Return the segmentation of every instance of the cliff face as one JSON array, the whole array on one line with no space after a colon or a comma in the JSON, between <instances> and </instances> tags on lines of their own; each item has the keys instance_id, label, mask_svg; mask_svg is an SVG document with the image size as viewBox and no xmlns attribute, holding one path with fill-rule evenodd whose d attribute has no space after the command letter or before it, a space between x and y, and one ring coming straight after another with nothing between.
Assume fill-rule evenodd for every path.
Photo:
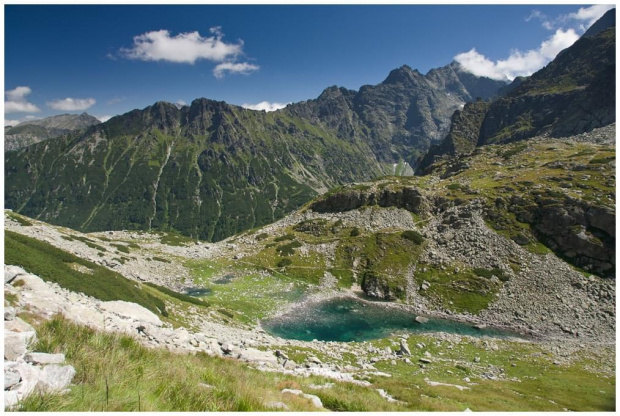
<instances>
[{"instance_id":1,"label":"cliff face","mask_svg":"<svg viewBox=\"0 0 620 416\"><path fill-rule=\"evenodd\" d=\"M453 117L450 132L439 147L432 147L419 164L418 173L425 173L432 162L443 156L456 156L471 152L475 146L513 142L544 134L554 137L564 137L589 131L615 122L615 19L609 19L616 10L611 10L572 46L563 51L548 65L527 79L517 81L501 91L505 94L484 108L483 104L467 104L462 113Z\"/></svg>"}]
</instances>

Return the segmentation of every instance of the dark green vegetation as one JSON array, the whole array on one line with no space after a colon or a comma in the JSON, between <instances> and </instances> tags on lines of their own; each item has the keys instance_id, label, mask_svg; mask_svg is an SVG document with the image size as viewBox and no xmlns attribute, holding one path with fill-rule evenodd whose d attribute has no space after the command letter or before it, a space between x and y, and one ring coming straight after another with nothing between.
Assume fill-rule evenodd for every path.
<instances>
[{"instance_id":1,"label":"dark green vegetation","mask_svg":"<svg viewBox=\"0 0 620 416\"><path fill-rule=\"evenodd\" d=\"M122 300L139 304L159 315L167 315L164 303L161 299L142 290L139 284L128 279L117 273L52 246L47 243L6 230L5 235L5 264L17 265L47 281L55 282L64 288L76 292L80 292L104 301L113 300Z\"/></svg>"},{"instance_id":2,"label":"dark green vegetation","mask_svg":"<svg viewBox=\"0 0 620 416\"><path fill-rule=\"evenodd\" d=\"M317 99L291 105L280 111L268 113L248 110L221 102L199 99L179 109L175 105L163 102L113 118L84 132L76 132L7 154L5 158L5 206L25 215L85 232L105 230L156 230L176 232L196 239L219 240L235 233L272 222L306 203L320 192L343 183L370 179L393 171L393 164L413 160L426 151L431 141L438 141L448 130L451 113L465 102L477 96L489 99L504 83L475 77L463 71L454 63L424 75L406 66L392 71L385 81L375 86L365 86L357 92L335 87L328 88Z\"/></svg>"},{"instance_id":3,"label":"dark green vegetation","mask_svg":"<svg viewBox=\"0 0 620 416\"><path fill-rule=\"evenodd\" d=\"M467 104L464 109L453 116L449 134L439 146L433 146L417 167L417 172L426 173L433 162L444 155L456 156L471 153L476 147L488 144L507 143L528 138L546 133L554 137L563 137L582 133L615 122L615 29L614 8L601 18L596 30L586 33L570 47L560 53L553 61L530 77L516 81L514 87L508 89L507 93L490 103L479 102Z\"/></svg>"}]
</instances>

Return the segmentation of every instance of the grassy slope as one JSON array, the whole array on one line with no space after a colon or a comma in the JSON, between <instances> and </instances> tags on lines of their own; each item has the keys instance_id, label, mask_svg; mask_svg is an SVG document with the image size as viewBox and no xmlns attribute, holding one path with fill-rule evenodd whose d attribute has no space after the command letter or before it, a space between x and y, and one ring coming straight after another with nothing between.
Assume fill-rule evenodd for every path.
<instances>
[{"instance_id":1,"label":"grassy slope","mask_svg":"<svg viewBox=\"0 0 620 416\"><path fill-rule=\"evenodd\" d=\"M553 358L540 345L507 341L488 341L464 338L459 344L428 335L413 335L408 340L414 363L424 350L433 354L433 363L422 368L399 361L394 365L382 360L375 365L378 370L391 373L392 377L371 376L372 387L367 388L337 381L331 389L317 389L310 386L335 382L321 377L299 377L274 373L262 373L236 361L203 355L174 354L163 349L149 349L141 346L128 336L95 332L91 329L75 325L59 316L38 326L37 351L66 353L67 361L78 370L70 393L63 395L33 395L22 404L21 410L30 411L146 411L262 411L268 401L283 401L293 411L315 410L306 400L279 393L284 388L297 388L320 397L326 408L333 410L366 411L461 411L467 408L478 411L560 411L566 409L576 411L615 411L615 375L600 370L600 366L613 366L613 346L601 356L583 352L576 353L572 364L553 365ZM323 357L320 351L289 346L283 348L291 358L301 362L309 355ZM479 377L491 367L505 371L505 380L486 380ZM373 390L381 388L405 404L390 404ZM429 386L425 379L439 382L467 386L470 390L461 391L449 386ZM376 348L394 347L396 338L372 341ZM345 355L341 364L354 363L357 357ZM428 346L419 350L415 345L421 342ZM470 377L474 384L464 382L463 377ZM480 357L480 363L472 362L475 356Z\"/></svg>"}]
</instances>

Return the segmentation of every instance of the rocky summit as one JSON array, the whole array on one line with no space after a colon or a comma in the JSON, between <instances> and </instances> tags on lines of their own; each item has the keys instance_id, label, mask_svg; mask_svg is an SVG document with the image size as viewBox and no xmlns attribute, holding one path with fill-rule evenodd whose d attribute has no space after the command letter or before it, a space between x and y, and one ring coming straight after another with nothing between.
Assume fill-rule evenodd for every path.
<instances>
[{"instance_id":1,"label":"rocky summit","mask_svg":"<svg viewBox=\"0 0 620 416\"><path fill-rule=\"evenodd\" d=\"M375 86L363 86L358 92L335 87L328 88L316 99L294 104L272 113L251 110L202 98L180 108L170 103L163 102L113 118L86 131L75 132L5 154L6 206L25 215L84 231L137 229L174 231L203 240L219 240L235 233L277 220L331 187L382 175L411 171L411 163L448 130L452 112L476 96L492 97L505 83L471 76L454 63L423 75L407 66L392 71L385 81ZM7 137L26 127L21 125L7 132ZM38 124L31 128L44 128Z\"/></svg>"}]
</instances>

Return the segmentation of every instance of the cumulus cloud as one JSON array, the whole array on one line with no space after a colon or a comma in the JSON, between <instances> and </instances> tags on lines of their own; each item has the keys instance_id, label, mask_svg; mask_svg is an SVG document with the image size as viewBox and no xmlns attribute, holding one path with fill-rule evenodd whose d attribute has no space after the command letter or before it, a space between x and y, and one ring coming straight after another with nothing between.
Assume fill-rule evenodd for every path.
<instances>
[{"instance_id":1,"label":"cumulus cloud","mask_svg":"<svg viewBox=\"0 0 620 416\"><path fill-rule=\"evenodd\" d=\"M516 50L512 51L509 57L504 60L492 61L472 47L470 51L456 55L454 59L467 71L475 75L487 77L498 80L512 80L518 76L528 76L535 72L554 59L560 51L572 45L579 37L574 29L568 29L566 30L558 29L555 33L541 44L539 48L530 50L523 52Z\"/></svg>"},{"instance_id":2,"label":"cumulus cloud","mask_svg":"<svg viewBox=\"0 0 620 416\"><path fill-rule=\"evenodd\" d=\"M593 24L609 10L616 6L612 4L600 4L579 8L577 12L561 15L555 18L550 18L539 10L534 10L524 19L528 22L534 19L539 20L544 28L548 30L553 30L560 28L570 27L583 33Z\"/></svg>"},{"instance_id":3,"label":"cumulus cloud","mask_svg":"<svg viewBox=\"0 0 620 416\"><path fill-rule=\"evenodd\" d=\"M31 88L24 86L19 86L14 89L5 92L6 97L5 104L5 113L20 112L39 112L40 110L37 106L31 103L26 100L26 96L32 92Z\"/></svg>"},{"instance_id":4,"label":"cumulus cloud","mask_svg":"<svg viewBox=\"0 0 620 416\"><path fill-rule=\"evenodd\" d=\"M45 103L47 106L55 110L66 111L83 111L93 106L97 101L93 98L87 98L83 99L79 98L69 98L60 99Z\"/></svg>"},{"instance_id":5,"label":"cumulus cloud","mask_svg":"<svg viewBox=\"0 0 620 416\"><path fill-rule=\"evenodd\" d=\"M256 65L245 62L241 63L227 62L223 62L214 67L213 73L216 78L223 78L226 72L235 73L248 74L261 68L257 65Z\"/></svg>"},{"instance_id":6,"label":"cumulus cloud","mask_svg":"<svg viewBox=\"0 0 620 416\"><path fill-rule=\"evenodd\" d=\"M275 111L286 107L289 103L283 103L263 101L256 104L252 104L246 103L242 104L241 107L248 109L260 111L262 110L268 112Z\"/></svg>"},{"instance_id":7,"label":"cumulus cloud","mask_svg":"<svg viewBox=\"0 0 620 416\"><path fill-rule=\"evenodd\" d=\"M236 43L227 43L222 40L223 36L220 26L209 29L213 36L203 37L197 31L182 33L172 37L168 30L151 31L134 37L132 48L121 48L120 53L124 58L146 61L163 61L192 64L201 59L219 62L232 58L242 53L243 41Z\"/></svg>"},{"instance_id":8,"label":"cumulus cloud","mask_svg":"<svg viewBox=\"0 0 620 416\"><path fill-rule=\"evenodd\" d=\"M179 106L185 106L187 105L186 101L185 101L181 99L180 99L176 101L176 104Z\"/></svg>"}]
</instances>

